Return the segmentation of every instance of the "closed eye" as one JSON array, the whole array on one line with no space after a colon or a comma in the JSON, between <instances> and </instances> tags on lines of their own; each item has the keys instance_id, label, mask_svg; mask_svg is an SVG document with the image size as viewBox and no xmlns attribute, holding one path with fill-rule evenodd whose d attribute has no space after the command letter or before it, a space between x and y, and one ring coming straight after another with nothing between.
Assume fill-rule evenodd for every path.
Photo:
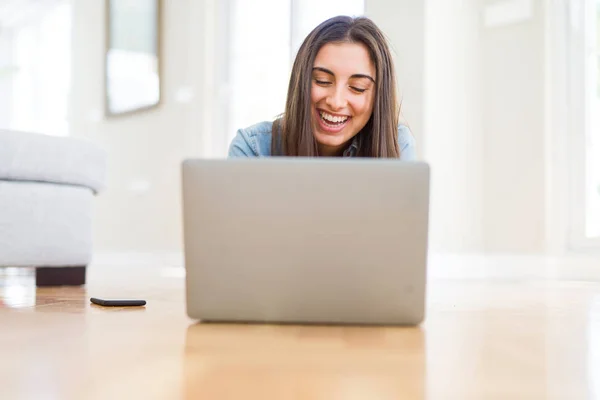
<instances>
[{"instance_id":1,"label":"closed eye","mask_svg":"<svg viewBox=\"0 0 600 400\"><path fill-rule=\"evenodd\" d=\"M351 86L350 88L355 91L359 93L363 93L368 89L363 89L355 87L353 87Z\"/></svg>"},{"instance_id":2,"label":"closed eye","mask_svg":"<svg viewBox=\"0 0 600 400\"><path fill-rule=\"evenodd\" d=\"M320 85L327 85L331 84L331 82L318 80L315 80L316 83Z\"/></svg>"}]
</instances>

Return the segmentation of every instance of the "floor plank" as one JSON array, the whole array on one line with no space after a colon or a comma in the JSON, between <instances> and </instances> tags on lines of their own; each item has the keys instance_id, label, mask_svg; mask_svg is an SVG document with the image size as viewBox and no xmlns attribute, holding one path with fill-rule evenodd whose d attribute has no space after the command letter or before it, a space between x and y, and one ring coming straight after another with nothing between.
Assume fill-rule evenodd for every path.
<instances>
[{"instance_id":1,"label":"floor plank","mask_svg":"<svg viewBox=\"0 0 600 400\"><path fill-rule=\"evenodd\" d=\"M440 260L429 280L427 320L419 328L402 328L197 324L185 316L184 279L176 268L158 265L126 268L98 264L89 268L88 284L83 287L35 288L33 269L0 269L0 398L17 399L57 398L62 399L373 399L600 399L600 262L542 262L519 258L485 258ZM122 297L146 299L146 308L105 308L89 303L89 297Z\"/></svg>"}]
</instances>

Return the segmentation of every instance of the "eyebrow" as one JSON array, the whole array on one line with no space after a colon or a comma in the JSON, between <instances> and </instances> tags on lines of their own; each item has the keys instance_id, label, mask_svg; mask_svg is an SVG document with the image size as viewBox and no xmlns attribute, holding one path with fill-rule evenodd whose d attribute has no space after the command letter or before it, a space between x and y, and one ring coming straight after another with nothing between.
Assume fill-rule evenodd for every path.
<instances>
[{"instance_id":1,"label":"eyebrow","mask_svg":"<svg viewBox=\"0 0 600 400\"><path fill-rule=\"evenodd\" d=\"M366 78L370 80L374 83L375 83L375 81L371 76L364 74L354 74L350 76L350 79L355 78ZM314 66L313 71L315 70L323 72L333 76L335 76L335 75L331 70L321 67L315 67Z\"/></svg>"}]
</instances>

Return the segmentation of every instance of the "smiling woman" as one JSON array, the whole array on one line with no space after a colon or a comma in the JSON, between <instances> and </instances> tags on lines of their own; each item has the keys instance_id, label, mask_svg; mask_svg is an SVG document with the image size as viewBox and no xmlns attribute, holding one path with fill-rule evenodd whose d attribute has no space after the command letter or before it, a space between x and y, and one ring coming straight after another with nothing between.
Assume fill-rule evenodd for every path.
<instances>
[{"instance_id":1,"label":"smiling woman","mask_svg":"<svg viewBox=\"0 0 600 400\"><path fill-rule=\"evenodd\" d=\"M342 154L346 143L353 139L366 124L371 117L373 106L374 67L370 59L367 47L363 44L351 43L334 44L330 42L320 50L314 63L313 72L313 82L311 90L311 108L315 113L314 117L318 124L314 128L314 134L320 155L329 156Z\"/></svg>"},{"instance_id":2,"label":"smiling woman","mask_svg":"<svg viewBox=\"0 0 600 400\"><path fill-rule=\"evenodd\" d=\"M399 158L412 161L415 157L414 139L407 126L399 124L400 109L396 99L396 82L393 61L383 34L370 19L363 17L353 18L339 15L322 23L306 37L299 50L293 65L284 114L271 123L266 121L239 130L229 146L229 157L253 157L274 155L287 156L342 156Z\"/></svg>"}]
</instances>

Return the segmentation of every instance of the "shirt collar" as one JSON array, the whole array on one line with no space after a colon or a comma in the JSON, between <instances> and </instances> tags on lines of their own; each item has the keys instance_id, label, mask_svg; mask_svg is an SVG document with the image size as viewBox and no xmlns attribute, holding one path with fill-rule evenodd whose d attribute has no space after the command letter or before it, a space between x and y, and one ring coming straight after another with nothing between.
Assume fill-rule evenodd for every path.
<instances>
[{"instance_id":1,"label":"shirt collar","mask_svg":"<svg viewBox=\"0 0 600 400\"><path fill-rule=\"evenodd\" d=\"M343 157L356 157L361 140L360 139L360 135L355 135L349 147L345 149L343 153Z\"/></svg>"}]
</instances>

